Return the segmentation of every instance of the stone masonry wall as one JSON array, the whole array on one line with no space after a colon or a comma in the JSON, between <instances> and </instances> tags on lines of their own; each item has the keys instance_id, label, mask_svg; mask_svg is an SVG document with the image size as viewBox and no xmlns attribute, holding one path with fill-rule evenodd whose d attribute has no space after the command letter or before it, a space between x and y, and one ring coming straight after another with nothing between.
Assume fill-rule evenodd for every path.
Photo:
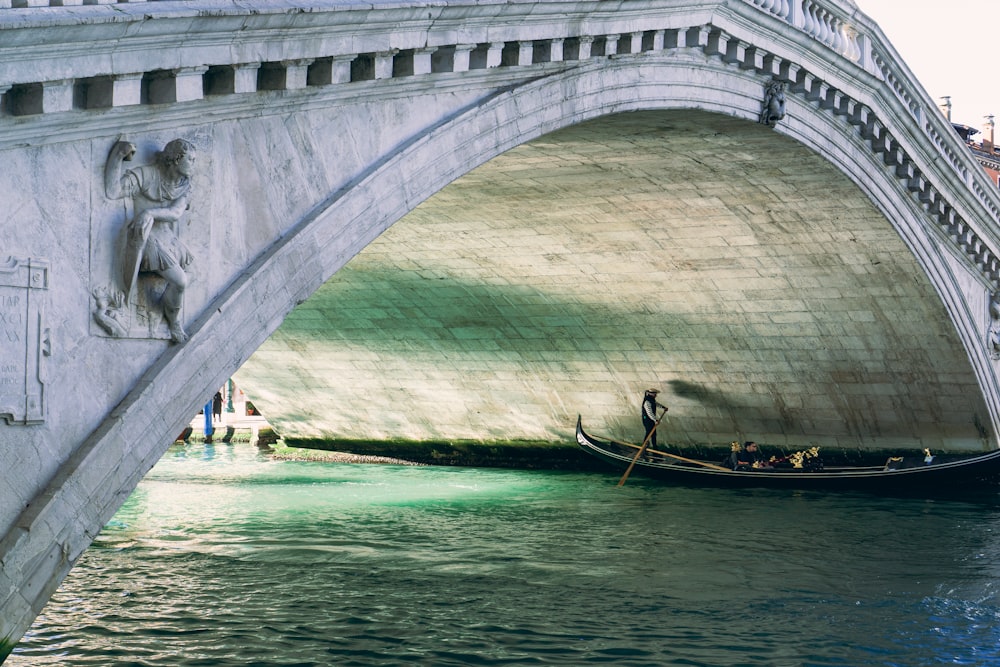
<instances>
[{"instance_id":1,"label":"stone masonry wall","mask_svg":"<svg viewBox=\"0 0 1000 667\"><path fill-rule=\"evenodd\" d=\"M280 432L291 438L343 440L570 440L578 412L589 427L619 438L641 438L637 406L646 387L663 389L660 400L672 408L661 432L682 445L754 439L785 446L887 447L981 448L988 417L971 368L940 299L897 232L857 187L817 155L759 125L701 112L626 113L571 127L514 149L456 181L393 226L296 310L239 372L239 381Z\"/></svg>"}]
</instances>

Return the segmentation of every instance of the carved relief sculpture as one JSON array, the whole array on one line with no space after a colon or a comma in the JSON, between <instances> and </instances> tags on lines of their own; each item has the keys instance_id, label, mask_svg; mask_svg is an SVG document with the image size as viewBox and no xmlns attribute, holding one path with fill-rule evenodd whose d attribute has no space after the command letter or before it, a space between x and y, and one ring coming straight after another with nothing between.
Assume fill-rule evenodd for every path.
<instances>
[{"instance_id":1,"label":"carved relief sculpture","mask_svg":"<svg viewBox=\"0 0 1000 667\"><path fill-rule=\"evenodd\" d=\"M133 214L127 219L120 235L116 281L120 282L120 291L98 290L94 293L95 303L94 320L111 336L121 337L129 331L132 311L147 319L157 310L166 321L171 342L184 343L188 337L184 330L181 314L184 292L190 279L187 270L193 257L178 236L179 222L189 208L192 191L191 177L196 156L194 144L182 139L175 139L157 153L153 164L126 170L123 165L134 157L137 148L131 142L119 141L113 146L105 167L105 191L108 198L132 200Z\"/></svg>"},{"instance_id":2,"label":"carved relief sculpture","mask_svg":"<svg viewBox=\"0 0 1000 667\"><path fill-rule=\"evenodd\" d=\"M991 356L994 360L1000 359L1000 291L996 291L990 295L989 308L990 324L987 333L989 349Z\"/></svg>"},{"instance_id":3,"label":"carved relief sculpture","mask_svg":"<svg viewBox=\"0 0 1000 667\"><path fill-rule=\"evenodd\" d=\"M783 119L785 115L785 83L777 81L772 81L767 86L765 92L762 109L759 119L760 123L773 127L775 123Z\"/></svg>"}]
</instances>

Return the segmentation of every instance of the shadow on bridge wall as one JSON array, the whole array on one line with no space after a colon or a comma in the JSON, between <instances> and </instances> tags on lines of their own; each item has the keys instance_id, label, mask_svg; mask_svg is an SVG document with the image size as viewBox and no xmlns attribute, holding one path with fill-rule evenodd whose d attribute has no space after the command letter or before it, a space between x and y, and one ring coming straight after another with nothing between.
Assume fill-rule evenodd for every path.
<instances>
[{"instance_id":1,"label":"shadow on bridge wall","mask_svg":"<svg viewBox=\"0 0 1000 667\"><path fill-rule=\"evenodd\" d=\"M787 445L871 446L877 438L902 448L962 441L979 448L982 434L974 425L987 410L966 400L978 390L966 359L939 297L891 226L854 185L810 151L754 123L694 111L661 111L608 116L544 136L501 156L457 180L394 225L295 311L239 374L284 434L304 438L566 440L578 411L622 439L635 436L635 403L649 383L673 388L671 420L663 429L675 443L706 444L750 437Z\"/></svg>"}]
</instances>

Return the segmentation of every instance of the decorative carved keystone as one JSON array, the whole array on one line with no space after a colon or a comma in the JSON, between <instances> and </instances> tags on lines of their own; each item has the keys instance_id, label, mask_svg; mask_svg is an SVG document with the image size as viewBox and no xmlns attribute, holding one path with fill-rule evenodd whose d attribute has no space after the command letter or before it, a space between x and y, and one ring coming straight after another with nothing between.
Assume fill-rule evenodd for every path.
<instances>
[{"instance_id":1,"label":"decorative carved keystone","mask_svg":"<svg viewBox=\"0 0 1000 667\"><path fill-rule=\"evenodd\" d=\"M785 115L785 83L778 81L772 81L766 86L762 109L759 119L759 122L768 126L773 127L775 123L783 119Z\"/></svg>"}]
</instances>

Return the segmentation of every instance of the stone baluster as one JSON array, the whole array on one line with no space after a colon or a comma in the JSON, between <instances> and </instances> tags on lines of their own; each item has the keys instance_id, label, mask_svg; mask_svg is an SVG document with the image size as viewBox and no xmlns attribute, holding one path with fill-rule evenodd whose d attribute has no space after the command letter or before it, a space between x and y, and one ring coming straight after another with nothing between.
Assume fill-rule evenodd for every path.
<instances>
[{"instance_id":1,"label":"stone baluster","mask_svg":"<svg viewBox=\"0 0 1000 667\"><path fill-rule=\"evenodd\" d=\"M829 24L831 28L831 36L835 50L839 53L846 55L850 50L845 31L845 23L838 18L827 12L829 19Z\"/></svg>"},{"instance_id":2,"label":"stone baluster","mask_svg":"<svg viewBox=\"0 0 1000 667\"><path fill-rule=\"evenodd\" d=\"M590 35L584 35L579 37L579 43L578 60L586 60L591 58L594 39L594 37Z\"/></svg>"},{"instance_id":3,"label":"stone baluster","mask_svg":"<svg viewBox=\"0 0 1000 667\"><path fill-rule=\"evenodd\" d=\"M827 24L829 29L829 41L833 48L839 53L846 55L850 50L850 45L847 38L847 34L845 29L846 25L840 18L826 10L825 14L828 20Z\"/></svg>"},{"instance_id":4,"label":"stone baluster","mask_svg":"<svg viewBox=\"0 0 1000 667\"><path fill-rule=\"evenodd\" d=\"M824 29L823 8L814 1L810 0L809 5L810 9L811 27L809 34L819 41L823 42Z\"/></svg>"},{"instance_id":5,"label":"stone baluster","mask_svg":"<svg viewBox=\"0 0 1000 667\"><path fill-rule=\"evenodd\" d=\"M852 60L866 67L862 41L861 36L853 27L850 27L845 24L844 28L849 46L849 50L848 57Z\"/></svg>"},{"instance_id":6,"label":"stone baluster","mask_svg":"<svg viewBox=\"0 0 1000 667\"><path fill-rule=\"evenodd\" d=\"M815 17L817 22L816 31L816 38L823 43L828 45L832 44L831 34L830 17L829 12L819 4L814 2Z\"/></svg>"},{"instance_id":7,"label":"stone baluster","mask_svg":"<svg viewBox=\"0 0 1000 667\"><path fill-rule=\"evenodd\" d=\"M809 12L810 0L792 0L795 14L793 25L804 31L808 34L810 30L811 20Z\"/></svg>"},{"instance_id":8,"label":"stone baluster","mask_svg":"<svg viewBox=\"0 0 1000 667\"><path fill-rule=\"evenodd\" d=\"M818 30L818 20L816 14L816 8L815 3L810 0L803 0L803 19L804 21L803 30L808 34L815 37Z\"/></svg>"}]
</instances>

